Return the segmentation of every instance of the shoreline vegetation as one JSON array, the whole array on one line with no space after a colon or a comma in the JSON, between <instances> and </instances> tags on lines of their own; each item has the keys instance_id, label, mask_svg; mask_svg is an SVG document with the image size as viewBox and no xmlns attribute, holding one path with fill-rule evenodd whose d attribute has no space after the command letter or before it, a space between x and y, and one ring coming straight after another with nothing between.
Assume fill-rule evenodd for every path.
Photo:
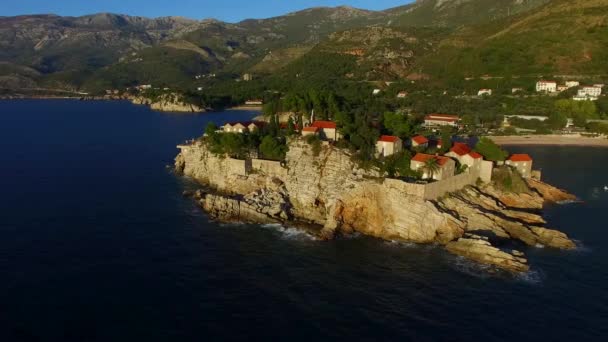
<instances>
[{"instance_id":1,"label":"shoreline vegetation","mask_svg":"<svg viewBox=\"0 0 608 342\"><path fill-rule=\"evenodd\" d=\"M499 145L526 145L549 146L574 146L597 147L608 147L608 139L600 137L588 137L580 135L526 135L522 136L487 136Z\"/></svg>"}]
</instances>

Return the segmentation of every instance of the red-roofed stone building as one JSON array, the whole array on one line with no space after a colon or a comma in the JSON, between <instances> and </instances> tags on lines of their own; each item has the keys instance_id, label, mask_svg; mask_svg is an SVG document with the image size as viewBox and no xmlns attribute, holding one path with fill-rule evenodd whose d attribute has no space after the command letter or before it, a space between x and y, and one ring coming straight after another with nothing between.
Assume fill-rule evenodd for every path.
<instances>
[{"instance_id":1,"label":"red-roofed stone building","mask_svg":"<svg viewBox=\"0 0 608 342\"><path fill-rule=\"evenodd\" d=\"M308 127L314 127L318 129L318 133L320 138L325 140L329 140L336 141L342 138L340 134L337 130L337 126L335 122L329 121L315 121Z\"/></svg>"},{"instance_id":2,"label":"red-roofed stone building","mask_svg":"<svg viewBox=\"0 0 608 342\"><path fill-rule=\"evenodd\" d=\"M376 144L376 149L378 154L385 157L401 152L403 148L403 141L399 137L395 136L384 135L379 138Z\"/></svg>"},{"instance_id":3,"label":"red-roofed stone building","mask_svg":"<svg viewBox=\"0 0 608 342\"><path fill-rule=\"evenodd\" d=\"M430 114L425 116L424 121L424 126L429 127L451 126L456 127L458 126L459 118L457 115L439 114Z\"/></svg>"},{"instance_id":4,"label":"red-roofed stone building","mask_svg":"<svg viewBox=\"0 0 608 342\"><path fill-rule=\"evenodd\" d=\"M532 175L532 169L533 159L527 154L514 154L507 160L506 160L505 164L513 167L519 171L523 178L530 178Z\"/></svg>"},{"instance_id":5,"label":"red-roofed stone building","mask_svg":"<svg viewBox=\"0 0 608 342\"><path fill-rule=\"evenodd\" d=\"M429 141L426 137L418 135L411 138L411 146L415 148L417 147L424 148L428 147Z\"/></svg>"},{"instance_id":6,"label":"red-roofed stone building","mask_svg":"<svg viewBox=\"0 0 608 342\"><path fill-rule=\"evenodd\" d=\"M308 127L306 127L301 130L301 135L305 137L311 135L317 135L319 131L319 128L310 126Z\"/></svg>"},{"instance_id":7,"label":"red-roofed stone building","mask_svg":"<svg viewBox=\"0 0 608 342\"><path fill-rule=\"evenodd\" d=\"M455 172L456 163L450 158L444 156L440 156L418 153L411 159L410 168L415 171L421 171L423 178L431 178L435 180L439 180L446 179L450 177L454 176ZM425 166L429 159L436 159L439 167L437 171L436 171L431 174L430 170L427 170Z\"/></svg>"},{"instance_id":8,"label":"red-roofed stone building","mask_svg":"<svg viewBox=\"0 0 608 342\"><path fill-rule=\"evenodd\" d=\"M260 121L249 121L245 122L234 122L226 123L225 125L221 126L221 130L226 133L237 133L252 132L260 129L267 123Z\"/></svg>"}]
</instances>

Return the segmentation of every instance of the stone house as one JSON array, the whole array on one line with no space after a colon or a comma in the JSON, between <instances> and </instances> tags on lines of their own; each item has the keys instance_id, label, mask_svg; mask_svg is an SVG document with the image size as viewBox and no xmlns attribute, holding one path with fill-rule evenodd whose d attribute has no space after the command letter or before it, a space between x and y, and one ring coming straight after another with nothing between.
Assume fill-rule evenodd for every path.
<instances>
[{"instance_id":1,"label":"stone house","mask_svg":"<svg viewBox=\"0 0 608 342\"><path fill-rule=\"evenodd\" d=\"M530 178L532 174L532 169L533 159L527 154L513 154L509 159L505 161L505 164L513 167L519 171L523 178Z\"/></svg>"},{"instance_id":2,"label":"stone house","mask_svg":"<svg viewBox=\"0 0 608 342\"><path fill-rule=\"evenodd\" d=\"M425 166L428 160L433 158L437 160L438 167L437 171L433 172L432 179L437 180L441 180L449 178L454 176L455 172L456 165L455 161L450 158L443 156L432 155L420 153L417 153L411 160L410 164L410 168L415 171L420 171L423 178L431 178L429 170L426 170Z\"/></svg>"},{"instance_id":3,"label":"stone house","mask_svg":"<svg viewBox=\"0 0 608 342\"><path fill-rule=\"evenodd\" d=\"M414 148L427 148L429 144L429 140L426 137L419 135L411 138L411 146Z\"/></svg>"},{"instance_id":4,"label":"stone house","mask_svg":"<svg viewBox=\"0 0 608 342\"><path fill-rule=\"evenodd\" d=\"M477 153L472 151L470 147L467 144L459 142L455 142L449 152L444 155L458 161L460 165L467 165L468 168L475 169L479 168L483 159L481 155Z\"/></svg>"},{"instance_id":5,"label":"stone house","mask_svg":"<svg viewBox=\"0 0 608 342\"><path fill-rule=\"evenodd\" d=\"M318 134L321 139L333 141L337 141L342 138L341 134L338 132L336 123L331 121L315 121L308 127L313 127L318 129Z\"/></svg>"},{"instance_id":6,"label":"stone house","mask_svg":"<svg viewBox=\"0 0 608 342\"><path fill-rule=\"evenodd\" d=\"M253 121L247 122L235 122L227 123L221 127L221 131L228 133L239 133L252 132L256 130L260 130L265 124L265 122Z\"/></svg>"},{"instance_id":7,"label":"stone house","mask_svg":"<svg viewBox=\"0 0 608 342\"><path fill-rule=\"evenodd\" d=\"M376 144L377 153L385 157L401 152L403 149L403 141L399 137L393 136L384 135L379 138Z\"/></svg>"},{"instance_id":8,"label":"stone house","mask_svg":"<svg viewBox=\"0 0 608 342\"><path fill-rule=\"evenodd\" d=\"M319 128L310 126L308 127L306 127L301 130L301 135L304 137L311 135L318 135L319 131Z\"/></svg>"}]
</instances>

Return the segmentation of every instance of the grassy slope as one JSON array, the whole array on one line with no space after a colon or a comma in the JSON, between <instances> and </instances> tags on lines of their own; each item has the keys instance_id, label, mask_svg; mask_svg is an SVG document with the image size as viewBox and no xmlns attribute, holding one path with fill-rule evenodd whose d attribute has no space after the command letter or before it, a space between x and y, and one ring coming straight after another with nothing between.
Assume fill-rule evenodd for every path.
<instances>
[{"instance_id":1,"label":"grassy slope","mask_svg":"<svg viewBox=\"0 0 608 342\"><path fill-rule=\"evenodd\" d=\"M496 75L537 75L557 73L564 74L605 74L607 70L608 50L604 49L608 44L608 0L555 0L547 5L533 11L503 20L482 25L464 28L444 40L437 54L420 63L424 70L437 76Z\"/></svg>"}]
</instances>

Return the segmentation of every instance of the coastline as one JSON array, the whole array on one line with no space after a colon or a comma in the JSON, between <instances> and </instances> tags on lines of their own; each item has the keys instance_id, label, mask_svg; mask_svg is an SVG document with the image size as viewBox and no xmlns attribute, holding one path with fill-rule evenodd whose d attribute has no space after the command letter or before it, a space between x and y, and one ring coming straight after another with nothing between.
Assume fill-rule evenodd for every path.
<instances>
[{"instance_id":1,"label":"coastline","mask_svg":"<svg viewBox=\"0 0 608 342\"><path fill-rule=\"evenodd\" d=\"M244 106L240 106L230 107L226 108L226 110L237 111L256 111L261 112L263 108L262 106L246 106L242 105Z\"/></svg>"},{"instance_id":2,"label":"coastline","mask_svg":"<svg viewBox=\"0 0 608 342\"><path fill-rule=\"evenodd\" d=\"M573 146L596 147L601 147L608 148L608 139L604 138L594 138L577 135L568 136L560 135L527 135L523 136L487 136L499 145L508 145L553 146Z\"/></svg>"}]
</instances>

